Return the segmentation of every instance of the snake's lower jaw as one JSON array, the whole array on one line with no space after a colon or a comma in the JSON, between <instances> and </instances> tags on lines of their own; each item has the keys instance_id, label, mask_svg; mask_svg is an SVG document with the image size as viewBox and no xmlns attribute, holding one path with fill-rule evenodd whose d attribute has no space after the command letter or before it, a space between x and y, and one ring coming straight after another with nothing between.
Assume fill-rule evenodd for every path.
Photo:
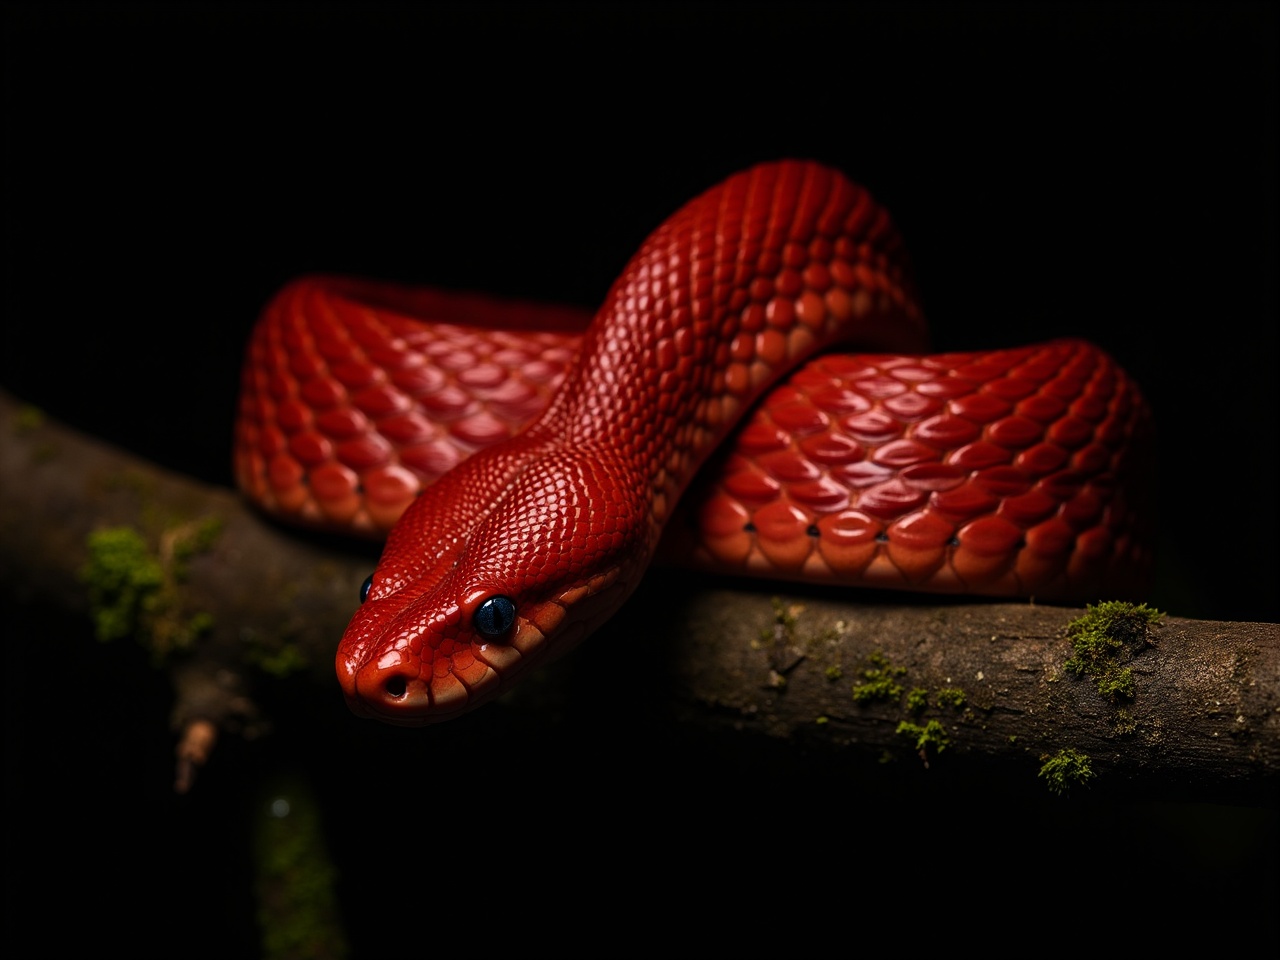
<instances>
[{"instance_id":1,"label":"snake's lower jaw","mask_svg":"<svg viewBox=\"0 0 1280 960\"><path fill-rule=\"evenodd\" d=\"M546 638L533 625L521 620L508 641L479 644L455 652L446 662L424 667L419 660L396 653L373 656L349 656L340 651L336 659L336 673L348 705L355 715L403 726L420 726L449 720L491 701L531 666L540 661L546 649Z\"/></svg>"},{"instance_id":2,"label":"snake's lower jaw","mask_svg":"<svg viewBox=\"0 0 1280 960\"><path fill-rule=\"evenodd\" d=\"M415 677L407 680L374 664L370 664L356 670L338 670L349 708L358 716L404 726L420 726L453 718L489 700L500 688L500 677L490 668L484 669L479 683L469 687L450 675L426 681Z\"/></svg>"}]
</instances>

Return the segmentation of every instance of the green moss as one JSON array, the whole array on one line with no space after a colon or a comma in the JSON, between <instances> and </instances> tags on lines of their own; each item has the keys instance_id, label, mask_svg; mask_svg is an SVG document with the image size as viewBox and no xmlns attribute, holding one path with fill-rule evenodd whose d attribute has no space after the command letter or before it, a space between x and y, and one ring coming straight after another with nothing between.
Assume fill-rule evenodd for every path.
<instances>
[{"instance_id":1,"label":"green moss","mask_svg":"<svg viewBox=\"0 0 1280 960\"><path fill-rule=\"evenodd\" d=\"M1152 633L1164 614L1147 606L1118 601L1108 601L1095 605L1090 605L1085 615L1070 622L1064 630L1072 645L1073 654L1064 665L1065 669L1076 676L1085 675L1095 680L1099 693L1113 702L1133 699L1136 694L1136 686L1131 670L1121 664L1153 644Z\"/></svg>"},{"instance_id":2,"label":"green moss","mask_svg":"<svg viewBox=\"0 0 1280 960\"><path fill-rule=\"evenodd\" d=\"M208 517L189 525L185 525L178 530L174 540L173 551L174 562L178 565L176 575L180 578L185 577L185 563L193 557L210 549L223 529L223 521L218 517Z\"/></svg>"},{"instance_id":3,"label":"green moss","mask_svg":"<svg viewBox=\"0 0 1280 960\"><path fill-rule=\"evenodd\" d=\"M163 568L138 531L128 527L117 527L92 532L87 541L88 559L81 571L81 578L88 588L96 636L101 642L115 640L135 633L142 621L157 609L164 580Z\"/></svg>"},{"instance_id":4,"label":"green moss","mask_svg":"<svg viewBox=\"0 0 1280 960\"><path fill-rule=\"evenodd\" d=\"M929 755L940 753L952 744L943 722L937 719L924 720L923 714L930 708L930 694L926 687L915 686L906 691L904 700L904 680L908 668L893 665L882 652L876 651L867 657L865 668L860 672L863 682L851 688L853 699L859 703L902 701L905 709L915 720L902 720L896 729L897 733L912 739L914 749L928 767ZM941 687L934 692L933 701L937 707L961 708L967 703L964 691L956 687ZM962 719L970 720L967 713Z\"/></svg>"},{"instance_id":5,"label":"green moss","mask_svg":"<svg viewBox=\"0 0 1280 960\"><path fill-rule=\"evenodd\" d=\"M840 680L843 676L843 672L838 666L828 666L824 672L825 678L829 681L834 682Z\"/></svg>"},{"instance_id":6,"label":"green moss","mask_svg":"<svg viewBox=\"0 0 1280 960\"><path fill-rule=\"evenodd\" d=\"M877 651L868 656L868 667L861 672L865 682L852 688L852 695L855 702L861 703L896 700L901 697L904 688L896 681L906 673L906 668L891 666L883 653Z\"/></svg>"},{"instance_id":7,"label":"green moss","mask_svg":"<svg viewBox=\"0 0 1280 960\"><path fill-rule=\"evenodd\" d=\"M271 649L262 646L254 647L247 652L248 659L269 675L282 679L305 669L308 665L308 659L294 643L282 643Z\"/></svg>"},{"instance_id":8,"label":"green moss","mask_svg":"<svg viewBox=\"0 0 1280 960\"><path fill-rule=\"evenodd\" d=\"M1038 776L1046 780L1050 791L1059 795L1066 793L1074 786L1083 786L1096 775L1092 771L1090 758L1085 754L1074 749L1064 749L1051 756L1045 755L1041 757L1043 763Z\"/></svg>"},{"instance_id":9,"label":"green moss","mask_svg":"<svg viewBox=\"0 0 1280 960\"><path fill-rule=\"evenodd\" d=\"M966 702L966 696L962 689L955 687L945 687L939 689L936 693L936 702L939 707L947 707L960 708L964 706Z\"/></svg>"},{"instance_id":10,"label":"green moss","mask_svg":"<svg viewBox=\"0 0 1280 960\"><path fill-rule=\"evenodd\" d=\"M869 680L865 683L852 687L852 696L855 702L862 703L897 700L901 695L903 690L902 686L889 677L880 676Z\"/></svg>"},{"instance_id":11,"label":"green moss","mask_svg":"<svg viewBox=\"0 0 1280 960\"><path fill-rule=\"evenodd\" d=\"M260 807L254 831L255 891L264 958L342 958L349 954L336 891L338 874L327 849L319 805L309 784L300 777L291 777L275 783Z\"/></svg>"},{"instance_id":12,"label":"green moss","mask_svg":"<svg viewBox=\"0 0 1280 960\"><path fill-rule=\"evenodd\" d=\"M1130 700L1134 698L1136 687L1131 668L1120 668L1108 672L1098 679L1097 688L1100 694L1115 702L1122 700Z\"/></svg>"},{"instance_id":13,"label":"green moss","mask_svg":"<svg viewBox=\"0 0 1280 960\"><path fill-rule=\"evenodd\" d=\"M919 725L905 721L900 723L896 730L897 734L909 736L914 739L914 745L917 752L924 756L931 750L936 753L942 753L950 744L950 740L942 724L936 720L929 720L923 727Z\"/></svg>"},{"instance_id":14,"label":"green moss","mask_svg":"<svg viewBox=\"0 0 1280 960\"><path fill-rule=\"evenodd\" d=\"M175 651L188 648L211 630L215 622L210 612L186 610L182 590L188 559L211 545L222 525L216 519L181 525L161 533L159 548L153 549L141 532L131 527L107 528L90 533L86 545L87 559L80 576L87 587L96 636L104 642L132 635L149 647L159 662Z\"/></svg>"},{"instance_id":15,"label":"green moss","mask_svg":"<svg viewBox=\"0 0 1280 960\"><path fill-rule=\"evenodd\" d=\"M760 638L762 642L771 643L784 638L788 643L793 639L798 620L794 607L790 607L779 597L775 596L770 599L774 615L773 625L761 631Z\"/></svg>"},{"instance_id":16,"label":"green moss","mask_svg":"<svg viewBox=\"0 0 1280 960\"><path fill-rule=\"evenodd\" d=\"M1119 735L1129 735L1134 733L1137 728L1137 720L1126 710L1122 708L1116 711L1113 723L1114 728Z\"/></svg>"}]
</instances>

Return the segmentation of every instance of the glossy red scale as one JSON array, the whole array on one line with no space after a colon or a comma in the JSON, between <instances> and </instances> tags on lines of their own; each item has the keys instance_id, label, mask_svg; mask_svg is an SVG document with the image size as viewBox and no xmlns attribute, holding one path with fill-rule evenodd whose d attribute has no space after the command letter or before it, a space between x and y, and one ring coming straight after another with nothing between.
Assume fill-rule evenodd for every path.
<instances>
[{"instance_id":1,"label":"glossy red scale","mask_svg":"<svg viewBox=\"0 0 1280 960\"><path fill-rule=\"evenodd\" d=\"M768 415L781 430L802 441L806 438L825 436L831 432L832 417L812 405L807 398L802 396L796 402L768 407Z\"/></svg>"},{"instance_id":2,"label":"glossy red scale","mask_svg":"<svg viewBox=\"0 0 1280 960\"><path fill-rule=\"evenodd\" d=\"M878 447L871 456L873 462L896 469L900 469L939 459L939 452L936 448L912 439L901 439L888 442Z\"/></svg>"},{"instance_id":3,"label":"glossy red scale","mask_svg":"<svg viewBox=\"0 0 1280 960\"><path fill-rule=\"evenodd\" d=\"M939 400L925 396L917 392L908 391L884 400L882 405L884 409L897 418L904 421L916 421L934 414L941 408L942 404Z\"/></svg>"},{"instance_id":4,"label":"glossy red scale","mask_svg":"<svg viewBox=\"0 0 1280 960\"><path fill-rule=\"evenodd\" d=\"M351 400L355 407L372 418L377 419L409 411L412 407L412 401L396 388L386 384L377 385L361 389L353 393Z\"/></svg>"},{"instance_id":5,"label":"glossy red scale","mask_svg":"<svg viewBox=\"0 0 1280 960\"><path fill-rule=\"evenodd\" d=\"M974 482L988 493L998 497L1017 496L1031 487L1032 481L1024 472L1012 467L997 466L976 471L972 475Z\"/></svg>"},{"instance_id":6,"label":"glossy red scale","mask_svg":"<svg viewBox=\"0 0 1280 960\"><path fill-rule=\"evenodd\" d=\"M304 382L313 378L324 376L326 368L324 360L319 356L308 351L297 349L286 358L281 365L286 365L293 377Z\"/></svg>"},{"instance_id":7,"label":"glossy red scale","mask_svg":"<svg viewBox=\"0 0 1280 960\"><path fill-rule=\"evenodd\" d=\"M858 507L871 516L886 521L890 521L924 504L928 498L927 492L918 489L898 478L894 478L880 483L861 492L857 500Z\"/></svg>"},{"instance_id":8,"label":"glossy red scale","mask_svg":"<svg viewBox=\"0 0 1280 960\"><path fill-rule=\"evenodd\" d=\"M318 502L330 510L342 506L354 495L359 484L357 475L353 470L337 464L328 463L310 473L310 485Z\"/></svg>"},{"instance_id":9,"label":"glossy red scale","mask_svg":"<svg viewBox=\"0 0 1280 960\"><path fill-rule=\"evenodd\" d=\"M433 416L442 420L451 420L461 415L468 409L473 406L474 398L455 384L450 384L429 394L420 397L419 402L428 416Z\"/></svg>"},{"instance_id":10,"label":"glossy red scale","mask_svg":"<svg viewBox=\"0 0 1280 960\"><path fill-rule=\"evenodd\" d=\"M821 475L819 468L792 449L785 449L761 455L754 460L768 475L784 484L812 481Z\"/></svg>"},{"instance_id":11,"label":"glossy red scale","mask_svg":"<svg viewBox=\"0 0 1280 960\"><path fill-rule=\"evenodd\" d=\"M465 443L477 446L487 446L508 438L512 433L511 427L496 417L484 412L480 412L454 422L449 427L450 434Z\"/></svg>"},{"instance_id":12,"label":"glossy red scale","mask_svg":"<svg viewBox=\"0 0 1280 960\"><path fill-rule=\"evenodd\" d=\"M454 444L444 440L415 444L400 451L399 457L402 464L414 471L427 482L434 482L464 459L466 453Z\"/></svg>"},{"instance_id":13,"label":"glossy red scale","mask_svg":"<svg viewBox=\"0 0 1280 960\"><path fill-rule=\"evenodd\" d=\"M853 389L823 381L819 386L805 392L808 402L818 409L826 413L837 416L866 412L872 407L872 400Z\"/></svg>"},{"instance_id":14,"label":"glossy red scale","mask_svg":"<svg viewBox=\"0 0 1280 960\"><path fill-rule=\"evenodd\" d=\"M344 441L336 445L334 455L340 462L356 471L361 473L386 463L393 457L394 449L390 442L378 434L368 434L361 437Z\"/></svg>"},{"instance_id":15,"label":"glossy red scale","mask_svg":"<svg viewBox=\"0 0 1280 960\"><path fill-rule=\"evenodd\" d=\"M860 489L873 487L899 474L894 468L866 460L842 466L832 471L842 482L851 487Z\"/></svg>"},{"instance_id":16,"label":"glossy red scale","mask_svg":"<svg viewBox=\"0 0 1280 960\"><path fill-rule=\"evenodd\" d=\"M997 509L1001 502L1000 498L995 496L972 483L965 483L953 488L937 492L931 498L931 505L943 516L958 522L970 520L982 515L990 514Z\"/></svg>"},{"instance_id":17,"label":"glossy red scale","mask_svg":"<svg viewBox=\"0 0 1280 960\"><path fill-rule=\"evenodd\" d=\"M335 380L330 380L317 377L306 381L298 392L300 399L316 410L325 410L336 406L344 401L348 394L345 388Z\"/></svg>"},{"instance_id":18,"label":"glossy red scale","mask_svg":"<svg viewBox=\"0 0 1280 960\"><path fill-rule=\"evenodd\" d=\"M1044 475L1060 469L1067 461L1067 452L1062 448L1054 444L1042 443L1028 448L1017 455L1014 460L1014 466L1034 476Z\"/></svg>"},{"instance_id":19,"label":"glossy red scale","mask_svg":"<svg viewBox=\"0 0 1280 960\"><path fill-rule=\"evenodd\" d=\"M909 549L928 552L936 554L949 544L955 533L955 526L931 512L921 511L907 516L891 525L888 532L889 540Z\"/></svg>"},{"instance_id":20,"label":"glossy red scale","mask_svg":"<svg viewBox=\"0 0 1280 960\"><path fill-rule=\"evenodd\" d=\"M984 386L984 393L1014 403L1021 400L1034 393L1038 387L1038 383L1030 378L1016 376L1010 376L991 381Z\"/></svg>"},{"instance_id":21,"label":"glossy red scale","mask_svg":"<svg viewBox=\"0 0 1280 960\"><path fill-rule=\"evenodd\" d=\"M1082 419L1073 416L1063 418L1053 423L1046 433L1046 438L1051 442L1068 449L1077 448L1085 444L1093 437L1095 432L1092 426Z\"/></svg>"},{"instance_id":22,"label":"glossy red scale","mask_svg":"<svg viewBox=\"0 0 1280 960\"><path fill-rule=\"evenodd\" d=\"M286 432L293 433L307 428L312 425L313 413L312 408L302 403L292 400L285 400L278 405L275 412L275 420Z\"/></svg>"},{"instance_id":23,"label":"glossy red scale","mask_svg":"<svg viewBox=\"0 0 1280 960\"><path fill-rule=\"evenodd\" d=\"M952 399L948 405L949 412L977 424L989 423L1007 415L1012 410L1012 404L1007 400L985 391L968 394Z\"/></svg>"},{"instance_id":24,"label":"glossy red scale","mask_svg":"<svg viewBox=\"0 0 1280 960\"><path fill-rule=\"evenodd\" d=\"M962 469L976 471L1010 462L1011 454L1009 450L999 445L985 441L978 441L966 445L948 455L947 462Z\"/></svg>"},{"instance_id":25,"label":"glossy red scale","mask_svg":"<svg viewBox=\"0 0 1280 960\"><path fill-rule=\"evenodd\" d=\"M1000 419L986 429L986 438L1003 447L1014 449L1030 446L1042 438L1044 433L1042 426L1038 423L1025 417L1011 416Z\"/></svg>"},{"instance_id":26,"label":"glossy red scale","mask_svg":"<svg viewBox=\"0 0 1280 960\"><path fill-rule=\"evenodd\" d=\"M922 382L916 386L916 391L922 395L941 400L949 400L968 395L974 392L980 384L955 375L943 376L939 375L936 379L928 380ZM939 363L940 370L939 374L946 369L946 364Z\"/></svg>"},{"instance_id":27,"label":"glossy red scale","mask_svg":"<svg viewBox=\"0 0 1280 960\"><path fill-rule=\"evenodd\" d=\"M319 414L315 419L315 426L328 437L339 440L363 435L371 429L369 419L360 411L348 408L340 410L327 410ZM388 431L388 422L383 420L378 429L385 435L396 431Z\"/></svg>"},{"instance_id":28,"label":"glossy red scale","mask_svg":"<svg viewBox=\"0 0 1280 960\"><path fill-rule=\"evenodd\" d=\"M1041 423L1052 423L1062 416L1065 408L1061 401L1041 393L1023 399L1016 406L1014 412L1019 416L1026 417Z\"/></svg>"},{"instance_id":29,"label":"glossy red scale","mask_svg":"<svg viewBox=\"0 0 1280 960\"><path fill-rule=\"evenodd\" d=\"M1016 497L1004 498L996 514L1022 527L1027 527L1045 520L1056 513L1060 505L1058 500L1038 491L1032 491Z\"/></svg>"},{"instance_id":30,"label":"glossy red scale","mask_svg":"<svg viewBox=\"0 0 1280 960\"><path fill-rule=\"evenodd\" d=\"M863 447L855 441L841 434L832 432L826 432L802 438L799 442L799 449L811 460L829 466L847 464L863 459L865 453Z\"/></svg>"},{"instance_id":31,"label":"glossy red scale","mask_svg":"<svg viewBox=\"0 0 1280 960\"><path fill-rule=\"evenodd\" d=\"M321 435L311 431L295 433L289 441L288 448L291 455L295 458L305 467L317 467L329 461L333 455L333 443Z\"/></svg>"},{"instance_id":32,"label":"glossy red scale","mask_svg":"<svg viewBox=\"0 0 1280 960\"><path fill-rule=\"evenodd\" d=\"M872 444L886 442L899 434L901 428L900 422L890 415L878 410L873 410L866 413L843 418L840 422L842 428L851 436L865 443Z\"/></svg>"},{"instance_id":33,"label":"glossy red scale","mask_svg":"<svg viewBox=\"0 0 1280 960\"><path fill-rule=\"evenodd\" d=\"M910 485L919 489L933 491L944 491L953 489L962 484L967 476L967 472L953 465L936 462L927 462L906 466L899 472L899 476Z\"/></svg>"},{"instance_id":34,"label":"glossy red scale","mask_svg":"<svg viewBox=\"0 0 1280 960\"><path fill-rule=\"evenodd\" d=\"M443 371L432 366L419 366L393 372L391 376L391 382L410 396L420 399L443 387L447 381Z\"/></svg>"},{"instance_id":35,"label":"glossy red scale","mask_svg":"<svg viewBox=\"0 0 1280 960\"><path fill-rule=\"evenodd\" d=\"M976 440L980 433L980 427L968 419L950 414L940 414L914 425L912 435L915 439L928 444L941 451L966 445Z\"/></svg>"},{"instance_id":36,"label":"glossy red scale","mask_svg":"<svg viewBox=\"0 0 1280 960\"><path fill-rule=\"evenodd\" d=\"M789 484L787 488L788 494L796 503L817 513L827 513L845 508L850 502L850 494L847 488L829 478L821 476L813 480L799 481Z\"/></svg>"},{"instance_id":37,"label":"glossy red scale","mask_svg":"<svg viewBox=\"0 0 1280 960\"><path fill-rule=\"evenodd\" d=\"M410 412L378 419L377 430L398 449L416 444L437 436L440 430L421 413L415 410ZM367 419L347 415L353 425L363 420L367 424Z\"/></svg>"}]
</instances>

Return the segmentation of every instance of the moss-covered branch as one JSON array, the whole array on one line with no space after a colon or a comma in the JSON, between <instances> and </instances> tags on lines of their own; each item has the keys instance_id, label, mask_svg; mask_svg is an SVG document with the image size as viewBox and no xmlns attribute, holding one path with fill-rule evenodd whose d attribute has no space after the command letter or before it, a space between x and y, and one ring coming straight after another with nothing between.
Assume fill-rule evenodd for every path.
<instances>
[{"instance_id":1,"label":"moss-covered branch","mask_svg":"<svg viewBox=\"0 0 1280 960\"><path fill-rule=\"evenodd\" d=\"M593 723L609 724L614 712L741 748L766 744L772 757L781 743L800 762L857 770L873 782L918 778L1048 792L1094 791L1270 803L1280 782L1280 625L1201 622L1108 604L1091 611L1017 603L982 603L760 585L718 585L654 570L635 598L596 639L526 692L518 690L492 709L516 717L578 700L594 705ZM310 678L317 697L333 699L332 654L375 552L304 538L266 523L229 492L173 475L56 425L0 394L1 560L6 603L44 603L98 617L99 627L115 634L124 623L151 646L154 661L170 671L176 692L175 727L209 744L208 723L223 731L261 731L269 720L255 704L255 691L284 675ZM188 762L201 762L198 744L190 747Z\"/></svg>"}]
</instances>

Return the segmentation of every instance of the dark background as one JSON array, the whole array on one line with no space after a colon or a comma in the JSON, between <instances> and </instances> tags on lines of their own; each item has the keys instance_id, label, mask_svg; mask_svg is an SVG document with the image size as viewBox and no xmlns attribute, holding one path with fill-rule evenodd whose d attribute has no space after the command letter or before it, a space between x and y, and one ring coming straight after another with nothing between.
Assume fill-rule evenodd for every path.
<instances>
[{"instance_id":1,"label":"dark background","mask_svg":"<svg viewBox=\"0 0 1280 960\"><path fill-rule=\"evenodd\" d=\"M891 209L910 246L938 348L969 349L1073 335L1098 341L1139 378L1155 410L1161 443L1159 568L1151 602L1180 616L1277 621L1276 18L1273 4L864 5L294 5L9 5L4 8L5 296L0 385L72 424L182 471L225 484L240 351L259 307L287 279L307 271L364 274L593 305L646 233L681 203L740 167L784 156L814 157L847 171ZM791 796L773 779L766 810L679 770L661 787L650 747L624 737L623 760L576 732L544 765L526 756L517 781L470 771L482 795L450 785L445 814L435 791L383 799L338 774L354 749L388 765L412 740L328 731L267 747L229 744L192 799L168 798L164 681L147 679L143 657L77 640L70 648L96 679L78 716L29 718L10 684L10 744L24 760L12 779L33 835L49 845L10 869L20 909L71 901L97 920L102 942L178 927L183 946L238 951L253 933L240 819L251 787L228 785L238 771L270 769L292 748L327 770L331 818L381 838L379 823L415 823L409 850L388 825L386 874L360 858L345 864L353 929L383 928L381 909L355 904L353 873L385 895L392 927L444 921L429 906L465 854L444 844L481 811L513 822L536 794L540 818L488 849L491 870L456 892L449 928L484 931L492 905L552 896L560 924L582 891L618 890L617 922L634 926L632 883L645 884L644 916L712 908L695 896L699 882L774 904L785 852L817 842L840 864L945 863L951 874L892 872L912 898L970 883L979 863L992 899L1043 891L1049 916L1073 912L1061 862L1135 886L1130 902L1269 916L1274 933L1275 812L1140 807L999 811L999 799L945 800L842 809L902 844L895 852L842 844L817 795ZM608 820L591 838L547 809L563 789L564 807ZM645 879L658 849L680 899L664 900ZM566 853L621 834L632 841L589 862ZM548 859L571 871L564 893L542 889ZM66 752L81 723L98 720L102 739ZM134 864L152 879L124 889L112 878ZM420 888L397 893L404 871L421 857ZM680 838L672 847L642 844L646 828ZM220 892L183 897L213 876ZM856 896L882 883L868 866ZM731 834L745 844L724 869ZM573 790L547 782L573 769ZM783 908L764 925L795 923Z\"/></svg>"},{"instance_id":2,"label":"dark background","mask_svg":"<svg viewBox=\"0 0 1280 960\"><path fill-rule=\"evenodd\" d=\"M814 6L764 6L479 8L282 7L18 8L7 32L6 320L0 384L56 415L182 471L229 483L228 451L241 348L259 307L288 278L311 270L366 274L594 305L644 235L682 202L741 167L785 155L818 158L864 182L894 213L911 249L938 347L963 350L1074 334L1096 340L1132 370L1151 397L1164 443L1158 502L1165 532L1154 602L1184 616L1277 620L1276 420L1275 24L1271 6Z\"/></svg>"}]
</instances>

